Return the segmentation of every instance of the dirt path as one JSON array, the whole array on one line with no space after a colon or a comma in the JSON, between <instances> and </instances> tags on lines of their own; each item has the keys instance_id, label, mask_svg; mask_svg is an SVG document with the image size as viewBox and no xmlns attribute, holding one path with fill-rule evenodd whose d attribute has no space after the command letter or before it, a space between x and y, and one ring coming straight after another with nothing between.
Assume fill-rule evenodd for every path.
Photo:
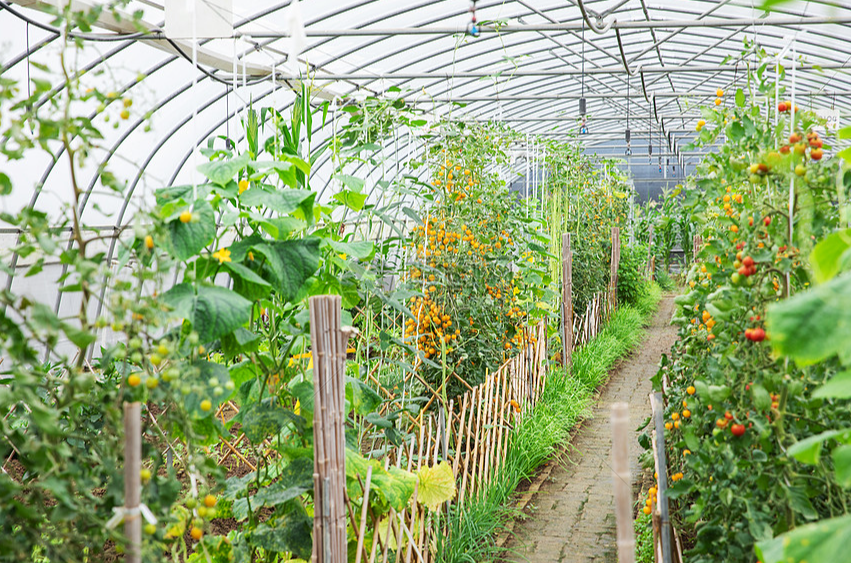
<instances>
[{"instance_id":1,"label":"dirt path","mask_svg":"<svg viewBox=\"0 0 851 563\"><path fill-rule=\"evenodd\" d=\"M616 369L603 389L593 410L593 418L588 419L577 432L565 454L566 460L554 466L524 511L526 518L514 526L515 535L506 546L512 551L507 562L554 563L617 562L616 552L610 460L611 450L610 407L612 403L623 401L630 403L630 428L635 429L650 413L648 396L651 391L650 377L656 373L661 354L668 351L676 338L676 328L669 325L673 309L673 297L667 296L662 300L640 348ZM629 442L633 480L639 473L638 461L639 447L635 438Z\"/></svg>"}]
</instances>

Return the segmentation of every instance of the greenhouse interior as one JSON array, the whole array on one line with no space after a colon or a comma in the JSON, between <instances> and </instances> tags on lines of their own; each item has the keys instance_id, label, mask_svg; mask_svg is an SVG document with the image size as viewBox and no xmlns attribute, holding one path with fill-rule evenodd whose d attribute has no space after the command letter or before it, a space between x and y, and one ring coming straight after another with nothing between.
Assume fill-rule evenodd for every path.
<instances>
[{"instance_id":1,"label":"greenhouse interior","mask_svg":"<svg viewBox=\"0 0 851 563\"><path fill-rule=\"evenodd\" d=\"M530 563L851 563L851 123L851 3L834 0L0 0L0 562Z\"/></svg>"}]
</instances>

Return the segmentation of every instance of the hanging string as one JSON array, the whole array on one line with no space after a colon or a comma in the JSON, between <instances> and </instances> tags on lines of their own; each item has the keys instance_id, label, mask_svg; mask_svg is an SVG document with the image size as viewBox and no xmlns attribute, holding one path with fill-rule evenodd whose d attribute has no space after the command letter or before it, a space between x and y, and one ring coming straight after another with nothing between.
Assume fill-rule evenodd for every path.
<instances>
[{"instance_id":1,"label":"hanging string","mask_svg":"<svg viewBox=\"0 0 851 563\"><path fill-rule=\"evenodd\" d=\"M582 63L581 72L581 97L584 98L585 74L584 75L585 67L585 46L586 48L584 37L584 18L582 24L581 39L582 37L582 58L581 65Z\"/></svg>"},{"instance_id":2,"label":"hanging string","mask_svg":"<svg viewBox=\"0 0 851 563\"><path fill-rule=\"evenodd\" d=\"M191 174L193 189L193 200L197 200L197 179L198 157L198 150L199 146L197 117L198 113L197 93L198 73L198 56L197 49L198 45L197 36L197 14L195 10L195 4L192 2L191 7L193 25L192 26L192 53L193 75L191 91L192 93L193 115L192 113L194 147L193 152L193 168Z\"/></svg>"},{"instance_id":3,"label":"hanging string","mask_svg":"<svg viewBox=\"0 0 851 563\"><path fill-rule=\"evenodd\" d=\"M29 30L30 26L27 21L26 28L26 40L27 50L26 54L27 68L27 90L28 98L31 97L31 88L30 65L30 47Z\"/></svg>"}]
</instances>

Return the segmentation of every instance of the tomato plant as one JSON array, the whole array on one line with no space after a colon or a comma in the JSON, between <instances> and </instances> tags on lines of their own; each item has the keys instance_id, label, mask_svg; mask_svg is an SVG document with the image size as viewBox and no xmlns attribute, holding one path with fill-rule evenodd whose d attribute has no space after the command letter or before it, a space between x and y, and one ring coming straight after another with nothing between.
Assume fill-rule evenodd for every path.
<instances>
[{"instance_id":1,"label":"tomato plant","mask_svg":"<svg viewBox=\"0 0 851 563\"><path fill-rule=\"evenodd\" d=\"M789 140L792 112L781 112L777 127L763 116L759 107L747 106L744 90L738 91L734 108L705 109L698 143L710 144L723 132L726 141L709 154L684 192L684 211L694 218L705 243L687 274L688 293L678 298L674 321L680 328L680 339L654 382L668 381L666 415L672 422L665 435L672 473L684 475L668 490L679 526L685 531L693 561L754 561L754 545L820 518L844 514L849 492L834 470L835 459L821 459L807 467L792 453L831 428L851 423L851 409L846 401L825 401L816 390L842 368L835 357L820 356L821 363L796 366L771 352L796 343L783 339L775 320L766 327L766 311L777 301L806 290L813 282L813 266L808 258L814 241L822 239L839 226L838 204L847 199L848 185L837 159L823 158L818 118L806 111L795 112L796 133ZM763 92L774 91L758 71L749 76ZM809 133L809 144L799 143ZM794 190L790 208L790 185Z\"/></svg>"}]
</instances>

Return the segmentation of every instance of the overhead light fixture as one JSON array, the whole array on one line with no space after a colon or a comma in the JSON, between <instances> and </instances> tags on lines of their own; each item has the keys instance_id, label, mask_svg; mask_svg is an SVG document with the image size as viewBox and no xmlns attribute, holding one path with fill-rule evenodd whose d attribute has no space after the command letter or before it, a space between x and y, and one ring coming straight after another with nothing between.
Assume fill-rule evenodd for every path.
<instances>
[{"instance_id":1,"label":"overhead light fixture","mask_svg":"<svg viewBox=\"0 0 851 563\"><path fill-rule=\"evenodd\" d=\"M586 98L582 97L579 100L579 115L581 116L585 116L587 112L587 102Z\"/></svg>"}]
</instances>

